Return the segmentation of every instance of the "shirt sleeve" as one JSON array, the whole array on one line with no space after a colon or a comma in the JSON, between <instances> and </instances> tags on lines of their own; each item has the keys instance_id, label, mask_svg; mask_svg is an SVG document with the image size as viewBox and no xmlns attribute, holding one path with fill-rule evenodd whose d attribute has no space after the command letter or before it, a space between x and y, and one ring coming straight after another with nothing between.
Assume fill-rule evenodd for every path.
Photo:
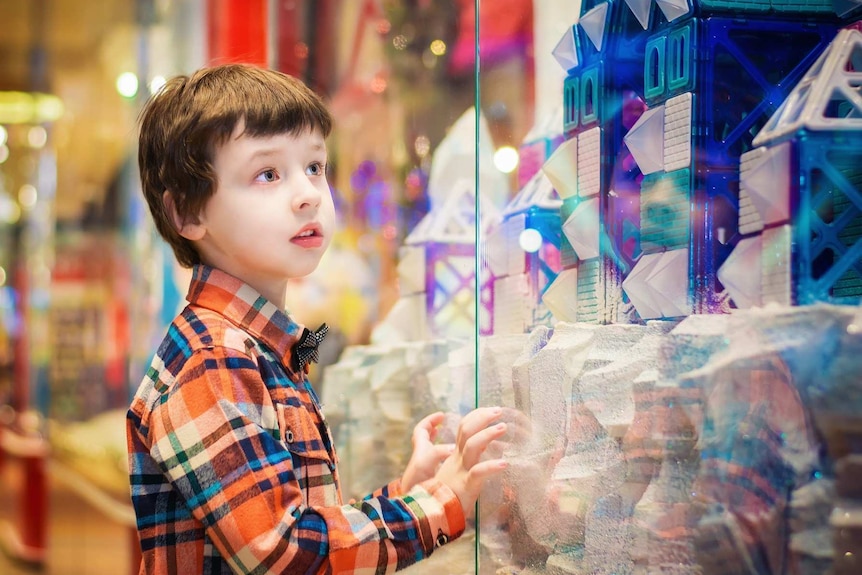
<instances>
[{"instance_id":1,"label":"shirt sleeve","mask_svg":"<svg viewBox=\"0 0 862 575\"><path fill-rule=\"evenodd\" d=\"M392 481L386 485L374 491L362 499L366 500L382 496L385 497L397 497L403 494L401 486L401 479L399 478Z\"/></svg>"},{"instance_id":2,"label":"shirt sleeve","mask_svg":"<svg viewBox=\"0 0 862 575\"><path fill-rule=\"evenodd\" d=\"M328 507L309 507L304 504L302 489L309 479L304 470L295 468L291 454L264 422L269 395L256 363L240 351L217 347L196 352L187 360L175 384L152 414L151 454L197 520L201 522L213 543L235 573L389 573L407 566L431 554L435 548L461 535L466 524L458 499L447 486L431 480L398 497L383 492L354 504Z\"/></svg>"}]
</instances>

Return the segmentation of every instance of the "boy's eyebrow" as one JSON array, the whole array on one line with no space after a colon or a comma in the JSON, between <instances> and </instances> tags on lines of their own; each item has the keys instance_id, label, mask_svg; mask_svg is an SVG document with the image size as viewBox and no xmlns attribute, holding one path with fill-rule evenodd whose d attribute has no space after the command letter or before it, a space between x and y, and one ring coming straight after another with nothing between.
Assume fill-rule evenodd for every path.
<instances>
[{"instance_id":1,"label":"boy's eyebrow","mask_svg":"<svg viewBox=\"0 0 862 575\"><path fill-rule=\"evenodd\" d=\"M258 159L259 158L267 158L280 155L283 152L277 147L273 147L271 148L262 148L254 151L249 158L249 161ZM310 146L313 151L321 151L326 152L326 147L324 143L315 143Z\"/></svg>"},{"instance_id":2,"label":"boy's eyebrow","mask_svg":"<svg viewBox=\"0 0 862 575\"><path fill-rule=\"evenodd\" d=\"M278 148L266 148L256 150L252 153L249 159L252 160L256 159L260 157L267 157L276 156L280 154Z\"/></svg>"}]
</instances>

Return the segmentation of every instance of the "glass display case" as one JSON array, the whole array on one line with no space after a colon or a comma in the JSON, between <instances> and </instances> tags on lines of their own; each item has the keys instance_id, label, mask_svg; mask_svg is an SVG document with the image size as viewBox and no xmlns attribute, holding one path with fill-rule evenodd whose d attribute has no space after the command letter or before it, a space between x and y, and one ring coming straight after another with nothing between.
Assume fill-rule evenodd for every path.
<instances>
[{"instance_id":1,"label":"glass display case","mask_svg":"<svg viewBox=\"0 0 862 575\"><path fill-rule=\"evenodd\" d=\"M386 284L397 278L397 296L379 306L369 343L352 340L319 379L339 447L346 496L360 496L397 475L409 456L409 429L421 416L440 408L452 414L451 423L477 404L506 407L509 433L491 455L508 458L509 469L485 488L474 524L457 546L411 568L415 572L538 574L712 574L855 573L860 569L859 468L862 326L862 134L860 12L856 3L665 0L487 1L445 3L366 3L366 26L338 39L350 47L352 85L336 91L336 186L351 218L367 218L355 246L373 245L395 259L372 268ZM387 208L410 193L411 182L427 183L428 212L422 217L388 221ZM358 207L376 180L391 193ZM379 50L362 65L368 41Z\"/></svg>"}]
</instances>

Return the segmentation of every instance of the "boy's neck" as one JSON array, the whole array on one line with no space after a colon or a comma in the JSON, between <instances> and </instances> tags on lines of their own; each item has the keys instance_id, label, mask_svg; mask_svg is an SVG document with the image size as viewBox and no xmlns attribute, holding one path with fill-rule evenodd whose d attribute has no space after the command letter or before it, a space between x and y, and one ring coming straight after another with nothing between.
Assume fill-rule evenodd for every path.
<instances>
[{"instance_id":1,"label":"boy's neck","mask_svg":"<svg viewBox=\"0 0 862 575\"><path fill-rule=\"evenodd\" d=\"M242 274L216 265L206 264L214 268L234 277L252 288L268 301L280 309L285 309L288 280L274 280L264 277L251 277L247 274Z\"/></svg>"}]
</instances>

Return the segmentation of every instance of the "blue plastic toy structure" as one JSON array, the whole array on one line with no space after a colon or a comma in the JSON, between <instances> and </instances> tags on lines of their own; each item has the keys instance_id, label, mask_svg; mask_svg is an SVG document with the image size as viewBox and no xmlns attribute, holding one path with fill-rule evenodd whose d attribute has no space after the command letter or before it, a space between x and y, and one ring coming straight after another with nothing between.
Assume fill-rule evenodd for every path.
<instances>
[{"instance_id":1,"label":"blue plastic toy structure","mask_svg":"<svg viewBox=\"0 0 862 575\"><path fill-rule=\"evenodd\" d=\"M858 4L816 0L801 2L650 0L585 2L580 19L559 42L553 54L568 74L563 91L565 140L543 168L558 189L563 188L561 257L564 273L556 281L577 282L566 289L577 293L576 310L566 313L567 319L607 323L679 317L697 313L718 313L764 301L803 303L817 301L858 302L862 291L859 185L862 174L856 151L860 149L858 94L829 100L822 117L855 119L835 132L815 127L810 120L775 135L775 122L784 123L800 105L787 99L804 98L795 87L805 83L842 26L857 13ZM760 206L771 203L770 194L750 195L739 177L759 155L780 153L755 150L755 138L763 130L760 140L772 147L786 140L794 172L788 174L786 229L770 224L760 233L760 251L780 243L787 269L771 274L777 264L767 262L756 290L780 290L785 299L743 295L756 287L723 284L722 278L739 284L731 268L718 272L739 246L754 254L750 239L753 232L741 218L752 200ZM862 59L855 52L846 58L852 75ZM585 242L584 233L599 235Z\"/></svg>"}]
</instances>

